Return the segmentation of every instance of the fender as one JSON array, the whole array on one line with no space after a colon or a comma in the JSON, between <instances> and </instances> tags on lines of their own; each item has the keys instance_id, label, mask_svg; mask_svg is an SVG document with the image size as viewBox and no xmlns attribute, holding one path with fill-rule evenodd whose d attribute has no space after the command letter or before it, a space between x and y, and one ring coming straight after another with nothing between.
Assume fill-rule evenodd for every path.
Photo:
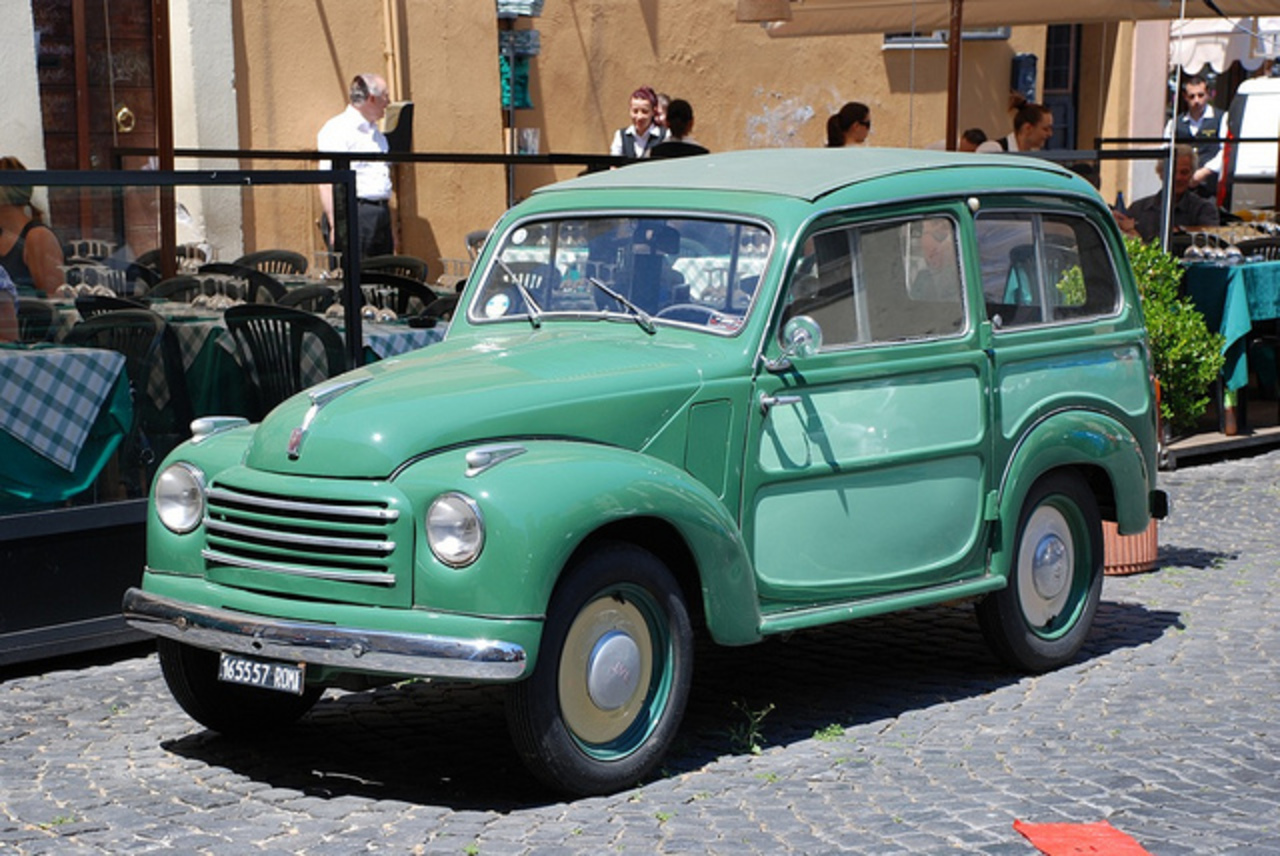
<instances>
[{"instance_id":1,"label":"fender","mask_svg":"<svg viewBox=\"0 0 1280 856\"><path fill-rule=\"evenodd\" d=\"M1126 426L1111 416L1096 411L1066 410L1050 414L1024 434L1010 458L999 491L999 518L1009 524L1000 526L991 561L991 573L1007 577L1011 565L1018 518L1030 488L1041 476L1054 469L1080 466L1097 467L1105 471L1114 491L1118 528L1123 535L1145 530L1149 520L1150 469L1140 443Z\"/></svg>"},{"instance_id":2,"label":"fender","mask_svg":"<svg viewBox=\"0 0 1280 856\"><path fill-rule=\"evenodd\" d=\"M147 569L162 569L164 573L188 576L203 576L204 563L199 552L204 536L200 528L186 535L175 534L160 523L156 514L153 485L148 495L146 537ZM157 475L173 464L185 461L201 472L207 480L241 462L257 426L244 426L211 434L203 439L185 442L173 450L156 470Z\"/></svg>"},{"instance_id":3,"label":"fender","mask_svg":"<svg viewBox=\"0 0 1280 856\"><path fill-rule=\"evenodd\" d=\"M527 450L472 477L466 476L468 447L451 450L409 466L394 482L424 512L437 495L450 490L467 494L481 507L487 539L480 557L469 567L452 569L437 561L423 538L416 551L415 604L420 608L491 615L542 617L561 573L581 544L608 524L640 518L663 520L677 531L694 558L701 587L707 625L716 642L731 646L759 641L760 614L752 566L736 520L720 500L689 473L662 460L633 451L579 441L542 439L510 442Z\"/></svg>"}]
</instances>

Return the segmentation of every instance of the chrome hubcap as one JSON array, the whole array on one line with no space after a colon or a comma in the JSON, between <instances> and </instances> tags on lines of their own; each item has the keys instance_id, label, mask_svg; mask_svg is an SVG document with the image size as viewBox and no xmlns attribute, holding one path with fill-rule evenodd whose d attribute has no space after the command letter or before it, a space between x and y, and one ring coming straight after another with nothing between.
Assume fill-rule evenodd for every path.
<instances>
[{"instance_id":1,"label":"chrome hubcap","mask_svg":"<svg viewBox=\"0 0 1280 856\"><path fill-rule=\"evenodd\" d=\"M589 658L587 673L587 692L594 704L603 710L615 710L621 707L634 693L638 685L641 669L641 656L639 648L633 639L624 633L615 630L607 633L598 640Z\"/></svg>"},{"instance_id":2,"label":"chrome hubcap","mask_svg":"<svg viewBox=\"0 0 1280 856\"><path fill-rule=\"evenodd\" d=\"M561 713L568 728L580 741L600 746L621 737L643 712L653 667L653 640L644 616L634 604L611 596L604 596L586 605L571 624L561 656L558 685Z\"/></svg>"},{"instance_id":3,"label":"chrome hubcap","mask_svg":"<svg viewBox=\"0 0 1280 856\"><path fill-rule=\"evenodd\" d=\"M1031 628L1046 628L1068 607L1071 596L1075 566L1076 547L1069 522L1060 510L1050 505L1041 505L1033 511L1025 526L1017 557L1017 571L1019 583L1019 598L1023 614Z\"/></svg>"},{"instance_id":4,"label":"chrome hubcap","mask_svg":"<svg viewBox=\"0 0 1280 856\"><path fill-rule=\"evenodd\" d=\"M1041 539L1035 548L1032 569L1033 584L1038 595L1046 599L1052 599L1058 596L1068 584L1070 576L1066 546L1056 534L1050 534Z\"/></svg>"}]
</instances>

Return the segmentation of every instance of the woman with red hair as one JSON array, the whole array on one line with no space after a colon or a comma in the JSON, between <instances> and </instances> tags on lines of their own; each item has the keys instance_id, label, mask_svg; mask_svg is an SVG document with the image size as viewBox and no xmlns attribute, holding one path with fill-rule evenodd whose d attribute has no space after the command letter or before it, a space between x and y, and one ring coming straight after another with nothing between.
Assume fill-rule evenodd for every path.
<instances>
[{"instance_id":1,"label":"woman with red hair","mask_svg":"<svg viewBox=\"0 0 1280 856\"><path fill-rule=\"evenodd\" d=\"M630 113L632 124L628 127L616 130L610 149L610 155L634 158L647 158L652 148L665 139L666 135L663 129L654 122L655 112L658 105L658 96L651 87L643 86L632 93L630 101Z\"/></svg>"}]
</instances>

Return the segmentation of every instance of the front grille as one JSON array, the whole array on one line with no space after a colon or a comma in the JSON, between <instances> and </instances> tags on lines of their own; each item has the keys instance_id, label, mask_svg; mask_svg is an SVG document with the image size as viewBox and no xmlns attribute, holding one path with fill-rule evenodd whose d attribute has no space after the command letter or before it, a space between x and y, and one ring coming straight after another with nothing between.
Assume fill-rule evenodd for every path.
<instances>
[{"instance_id":1,"label":"front grille","mask_svg":"<svg viewBox=\"0 0 1280 856\"><path fill-rule=\"evenodd\" d=\"M220 485L209 488L207 495L205 563L208 571L222 570L243 586L264 585L268 580L285 578L323 580L332 583L391 588L397 584L396 562L397 534L404 535L400 512L390 500L365 497L358 499L308 498Z\"/></svg>"}]
</instances>

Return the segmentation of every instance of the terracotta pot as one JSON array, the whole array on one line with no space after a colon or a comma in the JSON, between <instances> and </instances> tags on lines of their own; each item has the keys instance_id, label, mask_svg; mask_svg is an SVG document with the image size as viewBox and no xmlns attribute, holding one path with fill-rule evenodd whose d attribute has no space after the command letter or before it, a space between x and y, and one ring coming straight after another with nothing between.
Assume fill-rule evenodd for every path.
<instances>
[{"instance_id":1,"label":"terracotta pot","mask_svg":"<svg viewBox=\"0 0 1280 856\"><path fill-rule=\"evenodd\" d=\"M1118 534L1116 523L1103 520L1104 548L1104 574L1109 575L1126 575L1150 571L1156 568L1158 547L1157 536L1157 520L1152 519L1147 529L1142 533L1124 536Z\"/></svg>"}]
</instances>

